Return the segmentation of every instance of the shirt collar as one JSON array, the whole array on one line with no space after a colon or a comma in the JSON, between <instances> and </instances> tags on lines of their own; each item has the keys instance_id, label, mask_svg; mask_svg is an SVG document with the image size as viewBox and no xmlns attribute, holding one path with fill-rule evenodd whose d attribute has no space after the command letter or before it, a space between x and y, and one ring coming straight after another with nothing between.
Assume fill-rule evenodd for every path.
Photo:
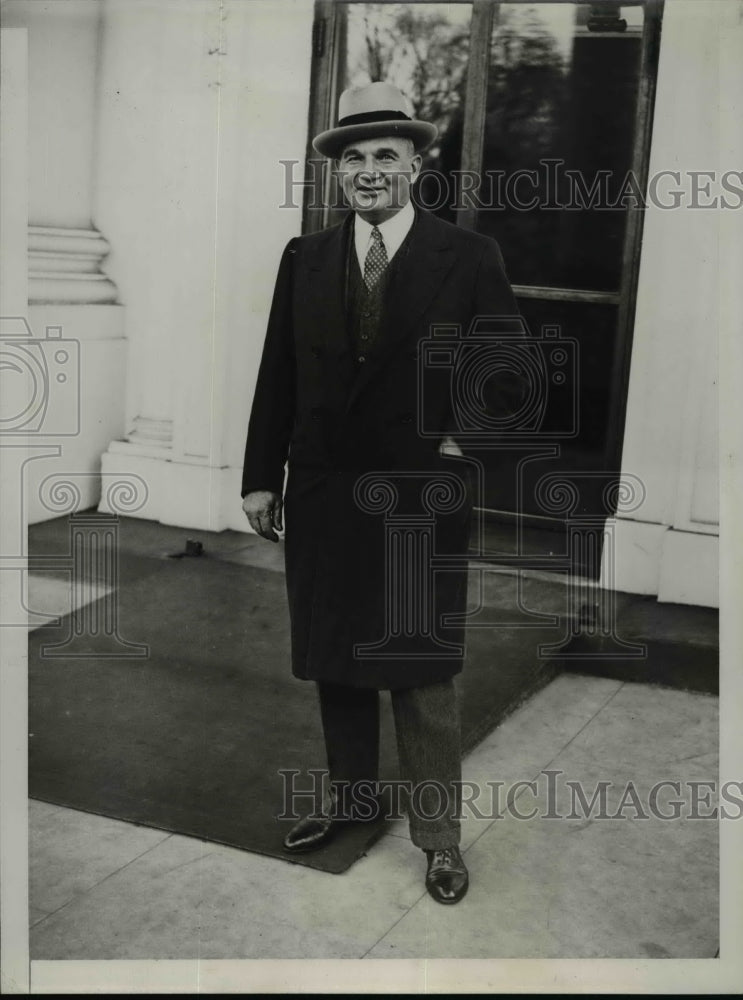
<instances>
[{"instance_id":1,"label":"shirt collar","mask_svg":"<svg viewBox=\"0 0 743 1000\"><path fill-rule=\"evenodd\" d=\"M378 228L384 241L388 259L390 261L400 247L412 226L415 218L415 212L412 204L409 200L398 213L379 224ZM363 265L370 242L373 226L356 214L354 220L354 241L359 262L363 270Z\"/></svg>"}]
</instances>

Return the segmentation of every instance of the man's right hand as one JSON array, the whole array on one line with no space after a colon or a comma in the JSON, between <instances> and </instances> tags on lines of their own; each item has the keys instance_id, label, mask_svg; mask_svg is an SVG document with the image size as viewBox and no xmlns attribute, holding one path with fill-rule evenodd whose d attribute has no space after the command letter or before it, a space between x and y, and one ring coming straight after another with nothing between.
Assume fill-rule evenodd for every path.
<instances>
[{"instance_id":1,"label":"man's right hand","mask_svg":"<svg viewBox=\"0 0 743 1000\"><path fill-rule=\"evenodd\" d=\"M276 531L283 531L283 503L280 495L269 491L257 490L249 493L244 497L242 507L248 518L250 525L257 534L266 539L275 542L279 541Z\"/></svg>"}]
</instances>

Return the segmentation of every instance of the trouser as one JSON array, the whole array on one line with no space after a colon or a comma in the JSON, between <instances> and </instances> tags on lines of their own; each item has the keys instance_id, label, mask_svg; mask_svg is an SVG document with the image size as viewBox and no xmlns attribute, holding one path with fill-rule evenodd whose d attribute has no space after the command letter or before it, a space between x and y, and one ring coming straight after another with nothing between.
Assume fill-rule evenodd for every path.
<instances>
[{"instance_id":1,"label":"trouser","mask_svg":"<svg viewBox=\"0 0 743 1000\"><path fill-rule=\"evenodd\" d=\"M424 850L440 849L458 844L460 839L461 787L461 759L459 711L456 688L452 680L421 687L391 691L402 788L411 792L405 796L412 843ZM379 722L379 694L377 690L356 688L318 681L321 712L331 786L351 788L357 783L376 784L378 777Z\"/></svg>"}]
</instances>

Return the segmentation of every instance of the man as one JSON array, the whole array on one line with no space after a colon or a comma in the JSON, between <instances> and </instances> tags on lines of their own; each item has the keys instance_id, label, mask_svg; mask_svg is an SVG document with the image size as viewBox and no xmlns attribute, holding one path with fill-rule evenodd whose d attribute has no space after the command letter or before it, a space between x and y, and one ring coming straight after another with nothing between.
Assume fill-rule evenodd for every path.
<instances>
[{"instance_id":1,"label":"man","mask_svg":"<svg viewBox=\"0 0 743 1000\"><path fill-rule=\"evenodd\" d=\"M411 840L427 854L427 890L439 903L456 904L468 890L468 873L459 850L461 777L458 709L453 678L463 667L463 628L443 625L443 616L464 612L470 503L466 462L441 453L452 420L451 366L432 369L430 380L419 388L420 349L435 324L466 331L475 316L518 314L494 241L443 222L413 207L409 193L421 170L421 153L437 136L436 126L410 118L402 93L389 84L380 82L341 94L338 125L314 138L315 150L334 159L351 212L342 225L289 241L280 265L248 431L242 489L243 507L255 532L275 542L286 516L286 564L294 676L317 681L331 787L323 812L303 818L284 839L285 849L295 852L320 848L353 813L354 791L377 780L379 690L391 691L402 779L412 792L408 806ZM440 555L455 557L450 572L394 575L401 557L392 536L414 547L425 537Z\"/></svg>"}]
</instances>

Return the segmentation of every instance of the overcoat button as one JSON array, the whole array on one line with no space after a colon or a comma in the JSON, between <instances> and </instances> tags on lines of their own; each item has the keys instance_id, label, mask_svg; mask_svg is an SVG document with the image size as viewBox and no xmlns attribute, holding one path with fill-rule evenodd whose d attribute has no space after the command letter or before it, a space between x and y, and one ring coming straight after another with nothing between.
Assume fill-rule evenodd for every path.
<instances>
[{"instance_id":1,"label":"overcoat button","mask_svg":"<svg viewBox=\"0 0 743 1000\"><path fill-rule=\"evenodd\" d=\"M365 356L361 355L363 356L359 356L358 360L360 363L364 363L366 359Z\"/></svg>"}]
</instances>

